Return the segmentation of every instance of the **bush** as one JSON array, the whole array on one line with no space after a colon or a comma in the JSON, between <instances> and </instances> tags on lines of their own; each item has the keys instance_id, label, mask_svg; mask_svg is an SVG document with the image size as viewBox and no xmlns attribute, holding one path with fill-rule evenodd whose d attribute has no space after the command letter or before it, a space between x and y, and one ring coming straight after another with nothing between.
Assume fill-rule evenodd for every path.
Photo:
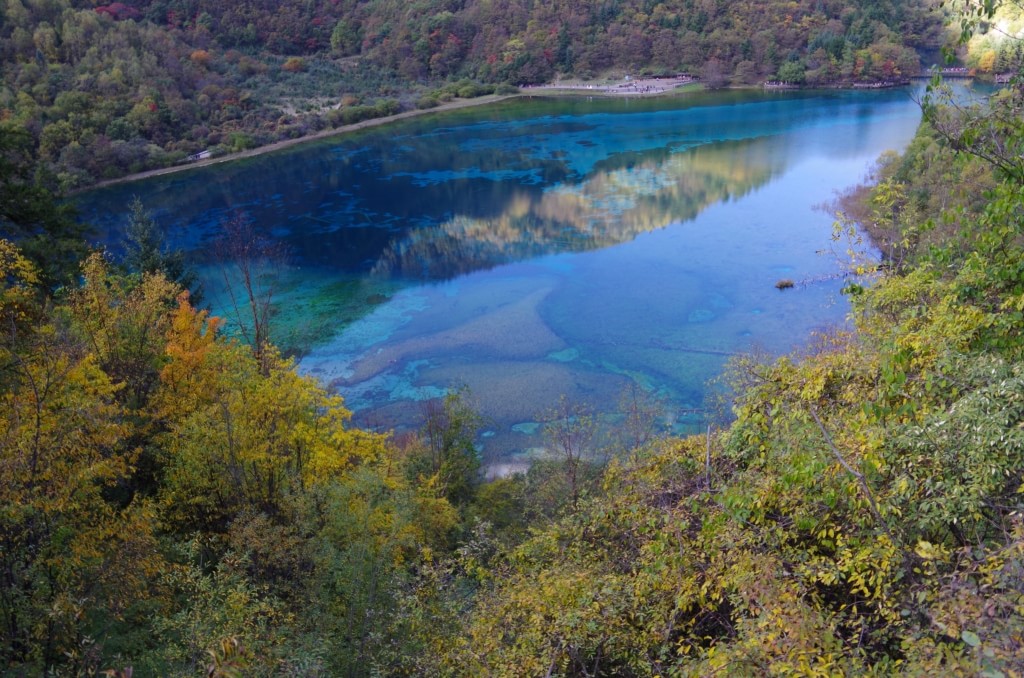
<instances>
[{"instance_id":1,"label":"bush","mask_svg":"<svg viewBox=\"0 0 1024 678\"><path fill-rule=\"evenodd\" d=\"M347 108L341 110L341 123L347 125L357 123L367 119L375 117L373 107L360 105Z\"/></svg>"},{"instance_id":2,"label":"bush","mask_svg":"<svg viewBox=\"0 0 1024 678\"><path fill-rule=\"evenodd\" d=\"M459 87L456 94L461 98L472 98L489 94L493 91L493 87L489 87L475 83L468 83Z\"/></svg>"},{"instance_id":3,"label":"bush","mask_svg":"<svg viewBox=\"0 0 1024 678\"><path fill-rule=\"evenodd\" d=\"M287 58L282 66L282 70L293 73L306 70L306 61L300 57L294 57Z\"/></svg>"},{"instance_id":4,"label":"bush","mask_svg":"<svg viewBox=\"0 0 1024 678\"><path fill-rule=\"evenodd\" d=\"M401 111L401 106L397 100L391 99L387 99L379 102L374 108L376 115L371 117L383 117L396 114Z\"/></svg>"},{"instance_id":5,"label":"bush","mask_svg":"<svg viewBox=\"0 0 1024 678\"><path fill-rule=\"evenodd\" d=\"M224 144L229 152L238 152L252 148L257 145L250 136L243 132L231 132L228 136Z\"/></svg>"}]
</instances>

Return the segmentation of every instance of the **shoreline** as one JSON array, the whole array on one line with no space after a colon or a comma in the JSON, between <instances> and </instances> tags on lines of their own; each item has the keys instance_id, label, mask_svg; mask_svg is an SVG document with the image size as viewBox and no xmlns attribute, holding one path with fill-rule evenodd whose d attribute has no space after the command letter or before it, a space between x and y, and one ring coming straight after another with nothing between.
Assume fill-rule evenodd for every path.
<instances>
[{"instance_id":1,"label":"shoreline","mask_svg":"<svg viewBox=\"0 0 1024 678\"><path fill-rule=\"evenodd\" d=\"M449 102L429 109L414 109L378 118L374 118L343 126L321 130L315 133L292 139L285 139L251 149L188 163L134 173L112 179L105 180L67 192L67 197L93 190L181 172L217 164L255 157L305 143L311 142L330 137L386 124L392 122L437 112L448 111L494 103L522 96L518 93L503 95L488 95L466 100Z\"/></svg>"},{"instance_id":2,"label":"shoreline","mask_svg":"<svg viewBox=\"0 0 1024 678\"><path fill-rule=\"evenodd\" d=\"M65 195L66 199L93 190L177 173L222 163L250 158L331 137L425 115L481 106L524 97L553 97L564 96L618 98L639 98L662 97L693 92L702 87L700 80L684 78L641 78L643 79L596 82L574 81L522 87L518 93L497 95L493 94L474 98L448 102L428 109L412 109L391 115L318 131L298 138L281 140L252 149L163 168L152 169L102 181L68 191ZM729 87L725 89L775 89L752 85L748 87Z\"/></svg>"},{"instance_id":3,"label":"shoreline","mask_svg":"<svg viewBox=\"0 0 1024 678\"><path fill-rule=\"evenodd\" d=\"M562 96L647 97L671 95L680 91L688 91L686 85L699 84L693 81L668 87L661 85L661 89L645 91L624 90L623 83L627 80L614 84L561 84L524 87L518 93L497 95L492 94L470 99L448 102L432 108L410 110L383 117L370 119L348 125L321 130L315 133L292 139L285 139L244 151L162 168L152 169L102 181L70 191L65 196L70 197L93 190L172 174L222 163L250 158L334 136L388 124L397 121L435 113L439 113L490 104L517 98L540 96Z\"/></svg>"}]
</instances>

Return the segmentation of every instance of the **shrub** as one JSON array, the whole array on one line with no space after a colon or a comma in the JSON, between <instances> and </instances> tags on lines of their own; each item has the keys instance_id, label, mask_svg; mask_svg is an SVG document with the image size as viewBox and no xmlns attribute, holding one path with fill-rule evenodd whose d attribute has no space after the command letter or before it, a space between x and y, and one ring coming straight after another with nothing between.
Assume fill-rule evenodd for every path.
<instances>
[{"instance_id":1,"label":"shrub","mask_svg":"<svg viewBox=\"0 0 1024 678\"><path fill-rule=\"evenodd\" d=\"M300 57L293 56L286 59L282 66L282 70L293 73L296 72L300 72L306 70L306 61Z\"/></svg>"}]
</instances>

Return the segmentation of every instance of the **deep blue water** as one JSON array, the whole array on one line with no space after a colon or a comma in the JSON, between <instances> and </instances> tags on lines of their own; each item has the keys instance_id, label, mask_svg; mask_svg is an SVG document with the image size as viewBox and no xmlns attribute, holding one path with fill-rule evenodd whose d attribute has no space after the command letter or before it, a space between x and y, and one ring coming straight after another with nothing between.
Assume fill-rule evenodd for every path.
<instances>
[{"instance_id":1,"label":"deep blue water","mask_svg":"<svg viewBox=\"0 0 1024 678\"><path fill-rule=\"evenodd\" d=\"M274 289L276 340L303 356L299 367L340 391L361 425L401 429L419 424L423 401L465 384L489 422L482 443L486 456L505 458L543 445L534 422L562 396L592 405L613 426L620 393L636 384L667 404L664 426L683 432L701 427L706 382L719 374L728 355L755 348L778 354L805 345L812 332L843 324L848 308L835 278L846 245L831 242L831 216L815 207L861 179L881 151L903 148L913 136L921 114L907 90L781 93L725 92L645 100L527 99L410 120L254 158L90 192L77 200L84 218L100 226L103 241L116 249L128 200L137 194L165 230L171 245L188 250L205 278L206 299L216 312L231 317L217 241L224 222L239 215L287 251L287 267L263 281ZM782 277L798 283L782 293L774 285Z\"/></svg>"}]
</instances>

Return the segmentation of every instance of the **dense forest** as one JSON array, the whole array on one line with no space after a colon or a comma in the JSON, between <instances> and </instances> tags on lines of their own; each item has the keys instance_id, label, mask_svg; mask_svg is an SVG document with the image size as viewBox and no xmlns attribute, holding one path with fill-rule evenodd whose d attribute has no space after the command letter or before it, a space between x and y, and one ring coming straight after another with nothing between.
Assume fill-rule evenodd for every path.
<instances>
[{"instance_id":1,"label":"dense forest","mask_svg":"<svg viewBox=\"0 0 1024 678\"><path fill-rule=\"evenodd\" d=\"M314 0L290 3L250 0L226 3L207 0L142 0L104 5L78 0L5 0L0 5L0 124L30 131L25 143L49 182L66 190L138 171L176 164L201 151L234 152L412 108L522 85L547 82L559 76L596 77L608 74L689 72L710 86L753 85L772 78L797 84L828 85L900 80L919 71L918 51L940 45L942 17L930 1L825 0L726 2L722 0L629 0L490 3L478 0L424 0L419 2Z\"/></svg>"},{"instance_id":2,"label":"dense forest","mask_svg":"<svg viewBox=\"0 0 1024 678\"><path fill-rule=\"evenodd\" d=\"M190 297L184 262L163 248L142 205L124 206L132 220L124 261L86 250L80 227L37 180L53 159L36 155L31 119L7 118L0 140L0 597L0 669L6 675L218 676L465 675L673 676L678 675L1022 675L1024 668L1024 91L1016 82L983 105L963 106L936 85L924 103L925 121L906 153L881 158L871 182L846 196L834 233L862 277L847 286L857 329L817 336L803 353L772 360L737 357L723 378L732 423L691 439L664 438L654 430L659 405L640 390L622 394L623 425L604 466L592 462L593 420L581 406L563 401L543 423L552 458L519 475L483 483L473 443L480 421L466 392L427 405L421 433L397 438L353 429L345 405L257 336L234 338ZM82 13L110 31L150 31L147 50L160 35L178 45L201 5L135 8L140 17L180 17L174 31L128 18L122 6ZM992 48L985 7L964 19L964 40ZM284 30L254 7L239 13L257 41ZM884 254L877 262L859 242L854 220L867 228ZM309 21L307 42L282 41L275 49L307 53L318 33ZM94 121L96 96L65 121ZM40 81L9 90L27 108ZM65 66L23 62L62 81ZM372 27L359 23L362 50Z\"/></svg>"}]
</instances>

